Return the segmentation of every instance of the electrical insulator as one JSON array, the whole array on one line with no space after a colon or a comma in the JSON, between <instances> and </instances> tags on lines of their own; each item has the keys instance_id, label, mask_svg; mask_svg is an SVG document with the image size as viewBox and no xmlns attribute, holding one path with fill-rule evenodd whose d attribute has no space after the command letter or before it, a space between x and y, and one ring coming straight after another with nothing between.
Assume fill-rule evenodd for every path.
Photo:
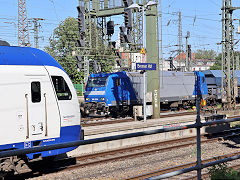
<instances>
[{"instance_id":1,"label":"electrical insulator","mask_svg":"<svg viewBox=\"0 0 240 180\"><path fill-rule=\"evenodd\" d=\"M129 24L129 13L130 12L126 11L124 13L124 21L126 28Z\"/></svg>"},{"instance_id":2,"label":"electrical insulator","mask_svg":"<svg viewBox=\"0 0 240 180\"><path fill-rule=\"evenodd\" d=\"M122 0L122 1L124 5L124 7L128 7L132 4L132 0Z\"/></svg>"}]
</instances>

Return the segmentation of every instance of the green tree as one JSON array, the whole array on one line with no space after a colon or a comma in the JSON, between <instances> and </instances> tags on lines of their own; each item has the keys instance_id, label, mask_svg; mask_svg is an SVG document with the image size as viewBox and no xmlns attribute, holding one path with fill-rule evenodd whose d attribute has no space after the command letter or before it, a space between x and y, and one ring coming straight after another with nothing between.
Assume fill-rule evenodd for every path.
<instances>
[{"instance_id":1,"label":"green tree","mask_svg":"<svg viewBox=\"0 0 240 180\"><path fill-rule=\"evenodd\" d=\"M217 55L215 51L213 50L204 50L198 49L195 56L196 59L215 59Z\"/></svg>"},{"instance_id":2,"label":"green tree","mask_svg":"<svg viewBox=\"0 0 240 180\"><path fill-rule=\"evenodd\" d=\"M222 53L219 53L221 54L217 54L219 55L215 58L216 60L215 64L209 69L214 70L221 70L222 68ZM236 51L238 52L235 52L234 60L236 60L236 58L237 54L240 58L240 52ZM236 67L236 62L235 64L235 69ZM231 67L232 69L232 66Z\"/></svg>"},{"instance_id":3,"label":"green tree","mask_svg":"<svg viewBox=\"0 0 240 180\"><path fill-rule=\"evenodd\" d=\"M212 66L211 66L210 70L221 70L222 68L222 54L220 53L221 54L217 54L219 55L215 58L216 60L215 64Z\"/></svg>"},{"instance_id":4,"label":"green tree","mask_svg":"<svg viewBox=\"0 0 240 180\"><path fill-rule=\"evenodd\" d=\"M62 22L61 22L59 26L55 29L54 30L53 35L50 39L50 43L49 46L45 47L45 51L47 52L57 60L66 71L69 76L74 83L80 83L83 79L83 75L84 75L83 71L78 72L77 69L77 62L76 57L72 56L72 52L76 49L77 45L77 40L79 40L78 25L78 23L76 19L71 17L69 17ZM97 25L92 24L92 30L91 41L93 48L93 49L90 53L94 58L101 66L102 72L107 72L111 71L113 64L113 60L108 60L101 58L104 53L100 51L96 51L96 42L99 42L101 49L106 49L108 50L106 55L110 55L114 53L109 47L105 46L103 42L99 36L97 32L98 32L102 31L95 26ZM94 71L94 70L90 64L90 73Z\"/></svg>"},{"instance_id":5,"label":"green tree","mask_svg":"<svg viewBox=\"0 0 240 180\"><path fill-rule=\"evenodd\" d=\"M72 52L77 45L77 40L79 39L78 28L78 23L76 19L71 17L69 17L62 22L61 22L59 26L58 27L54 29L53 35L50 39L50 43L49 46L45 47L45 51L47 52L57 60L65 70L73 82L74 83L80 83L80 82L83 78L83 72L78 72L77 69L77 62L76 58L72 56Z\"/></svg>"}]
</instances>

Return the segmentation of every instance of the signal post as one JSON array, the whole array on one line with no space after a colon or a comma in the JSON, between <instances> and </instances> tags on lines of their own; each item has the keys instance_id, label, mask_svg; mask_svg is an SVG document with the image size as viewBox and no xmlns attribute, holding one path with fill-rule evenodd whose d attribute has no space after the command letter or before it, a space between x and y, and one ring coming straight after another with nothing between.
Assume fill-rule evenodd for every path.
<instances>
[{"instance_id":1,"label":"signal post","mask_svg":"<svg viewBox=\"0 0 240 180\"><path fill-rule=\"evenodd\" d=\"M159 51L158 47L157 30L158 26L157 25L157 5L152 5L151 7L150 5L146 11L146 49L147 63L152 63L156 64L156 71L148 71L147 77L147 85L148 83L147 90L148 92L152 92L153 108L153 118L160 118L160 94L159 89L160 91L159 74Z\"/></svg>"}]
</instances>

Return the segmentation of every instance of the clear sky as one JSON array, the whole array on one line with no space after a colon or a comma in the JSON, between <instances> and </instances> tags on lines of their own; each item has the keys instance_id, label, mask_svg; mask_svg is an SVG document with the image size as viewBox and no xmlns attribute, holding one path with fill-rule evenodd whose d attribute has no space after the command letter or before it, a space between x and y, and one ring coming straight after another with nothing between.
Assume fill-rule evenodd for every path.
<instances>
[{"instance_id":1,"label":"clear sky","mask_svg":"<svg viewBox=\"0 0 240 180\"><path fill-rule=\"evenodd\" d=\"M162 18L163 30L163 52L165 58L169 57L172 51L177 49L178 35L178 12L181 11L182 15L182 31L184 50L185 48L185 38L187 31L190 31L190 35L189 42L192 46L192 51L199 49L213 49L218 52L221 52L221 46L217 45L221 40L222 25L221 24L221 12L222 0L162 0L162 10L163 14ZM48 44L48 40L52 33L53 29L57 27L59 23L69 16L73 17L77 17L77 12L76 7L78 4L78 0L27 0L27 11L28 18L43 18L41 31L39 34L42 38L39 43L41 49ZM12 45L17 45L17 30L18 0L0 0L1 5L0 8L0 39L7 40ZM240 18L240 9L233 12L233 18L237 19ZM236 0L232 0L233 6L240 6L240 1ZM122 23L121 17L114 17L115 23ZM31 42L33 45L33 30L30 31ZM240 39L240 35L235 34L235 38L236 40ZM120 31L117 25L115 29L116 34ZM237 29L238 21L235 21L235 32Z\"/></svg>"}]
</instances>

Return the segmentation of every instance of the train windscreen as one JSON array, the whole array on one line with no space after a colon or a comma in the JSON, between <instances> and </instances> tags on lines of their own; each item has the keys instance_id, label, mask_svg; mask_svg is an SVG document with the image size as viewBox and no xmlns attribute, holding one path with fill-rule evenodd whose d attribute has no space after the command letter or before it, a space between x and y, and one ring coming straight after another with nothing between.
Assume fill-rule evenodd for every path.
<instances>
[{"instance_id":1,"label":"train windscreen","mask_svg":"<svg viewBox=\"0 0 240 180\"><path fill-rule=\"evenodd\" d=\"M106 83L108 77L89 77L88 80L87 87L105 87Z\"/></svg>"}]
</instances>

